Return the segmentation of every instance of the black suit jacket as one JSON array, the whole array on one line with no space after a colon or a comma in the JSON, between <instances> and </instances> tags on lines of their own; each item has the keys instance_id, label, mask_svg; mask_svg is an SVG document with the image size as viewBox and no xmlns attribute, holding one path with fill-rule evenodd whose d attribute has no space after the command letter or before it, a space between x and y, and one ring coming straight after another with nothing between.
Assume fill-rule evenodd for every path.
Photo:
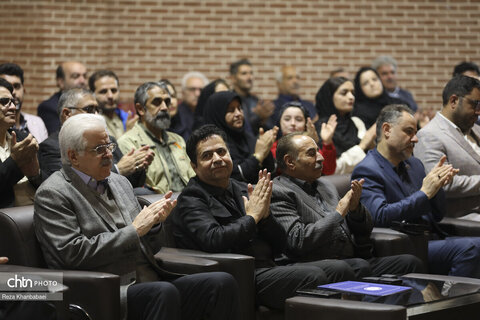
<instances>
[{"instance_id":1,"label":"black suit jacket","mask_svg":"<svg viewBox=\"0 0 480 320\"><path fill-rule=\"evenodd\" d=\"M256 224L252 217L246 215L242 196L248 196L246 184L230 179L235 205L227 203L222 197L223 189L208 185L200 181L197 177L193 177L178 198L178 202L176 207L168 218L173 225L173 233L178 247L214 252L230 252L250 255L255 257L256 267L271 267L275 265L273 261L274 254L282 251L285 238L285 233L272 215Z\"/></svg>"},{"instance_id":2,"label":"black suit jacket","mask_svg":"<svg viewBox=\"0 0 480 320\"><path fill-rule=\"evenodd\" d=\"M54 94L47 100L40 103L37 109L37 114L44 122L47 129L49 135L58 131L59 131L61 125L57 110L58 101L63 91L59 91Z\"/></svg>"},{"instance_id":3,"label":"black suit jacket","mask_svg":"<svg viewBox=\"0 0 480 320\"><path fill-rule=\"evenodd\" d=\"M59 145L59 132L57 131L51 135L39 145L39 152L38 152L40 167L45 180L47 178L52 174L62 168L60 148ZM142 187L146 177L145 170L142 170L125 177L129 180L133 187ZM113 153L113 163L117 164L124 155L118 147ZM109 136L110 141L118 144L116 140L113 136ZM118 173L116 166L112 165L111 171L117 173Z\"/></svg>"}]
</instances>

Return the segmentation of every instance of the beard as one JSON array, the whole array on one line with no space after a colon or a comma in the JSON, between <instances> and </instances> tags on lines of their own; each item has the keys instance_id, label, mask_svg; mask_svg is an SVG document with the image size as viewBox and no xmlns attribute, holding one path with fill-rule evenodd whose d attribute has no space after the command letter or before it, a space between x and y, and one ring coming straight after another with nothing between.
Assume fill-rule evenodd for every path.
<instances>
[{"instance_id":1,"label":"beard","mask_svg":"<svg viewBox=\"0 0 480 320\"><path fill-rule=\"evenodd\" d=\"M147 111L145 114L145 121L152 127L158 130L165 130L169 128L171 121L170 115L169 115L168 111L159 111L157 115L153 116Z\"/></svg>"}]
</instances>

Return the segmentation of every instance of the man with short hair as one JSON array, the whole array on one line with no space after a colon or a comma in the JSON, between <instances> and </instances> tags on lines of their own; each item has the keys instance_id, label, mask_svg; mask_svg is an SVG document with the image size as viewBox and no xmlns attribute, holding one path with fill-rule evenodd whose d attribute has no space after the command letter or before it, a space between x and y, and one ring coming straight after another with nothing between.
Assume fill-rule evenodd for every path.
<instances>
[{"instance_id":1,"label":"man with short hair","mask_svg":"<svg viewBox=\"0 0 480 320\"><path fill-rule=\"evenodd\" d=\"M365 207L359 202L362 191L363 179L352 181L351 188L341 200L334 185L321 178L324 159L319 151L318 146L312 138L301 133L290 133L279 140L277 151L277 162L282 174L274 179L271 206L271 211L287 235L285 253L290 261L311 261L321 259L340 259L350 268L357 278L368 276L380 276L384 274L394 274L401 275L411 272L422 272L424 268L422 262L417 258L411 255L403 255L383 257L373 257L372 252L372 244L370 238L373 227L371 215Z\"/></svg>"},{"instance_id":2,"label":"man with short hair","mask_svg":"<svg viewBox=\"0 0 480 320\"><path fill-rule=\"evenodd\" d=\"M16 111L15 100L12 94L14 90L13 87L7 80L0 78L0 182L0 208L28 205L33 203L35 190L40 184L42 180L37 156L38 144L35 138L30 134L26 135L21 131L17 133L11 130L15 123Z\"/></svg>"},{"instance_id":3,"label":"man with short hair","mask_svg":"<svg viewBox=\"0 0 480 320\"><path fill-rule=\"evenodd\" d=\"M102 115L106 121L109 134L117 139L125 132L130 129L131 129L138 119L138 115L134 114L129 115L129 113L123 110L118 107L119 93L119 81L117 76L112 70L100 70L91 75L88 82L90 90L93 92L98 103Z\"/></svg>"},{"instance_id":4,"label":"man with short hair","mask_svg":"<svg viewBox=\"0 0 480 320\"><path fill-rule=\"evenodd\" d=\"M44 123L40 117L20 111L23 105L25 89L24 84L24 71L19 65L12 63L5 63L0 65L0 77L3 78L12 84L13 88L13 95L17 109L16 114L16 122L12 129L23 131L27 136L30 132L34 136L38 143L40 143L48 137L48 133Z\"/></svg>"},{"instance_id":5,"label":"man with short hair","mask_svg":"<svg viewBox=\"0 0 480 320\"><path fill-rule=\"evenodd\" d=\"M372 63L371 67L377 71L381 79L383 85L389 96L400 99L406 103L413 111L417 111L418 107L412 95L409 91L402 88L397 85L397 74L398 66L397 62L393 57L389 56L378 56Z\"/></svg>"},{"instance_id":6,"label":"man with short hair","mask_svg":"<svg viewBox=\"0 0 480 320\"><path fill-rule=\"evenodd\" d=\"M187 143L187 152L191 160L191 164L196 174L189 182L178 198L178 205L171 216L176 244L181 247L212 252L231 252L249 255L255 258L255 275L257 304L277 309L283 309L285 299L295 295L296 290L305 287L315 287L320 284L348 279L353 279L353 273L349 273L343 264L336 261L315 261L310 263L279 266L274 261L274 255L282 251L285 235L275 218L271 215L269 209L272 185L269 173L265 170L259 173L258 183L254 188L250 185L230 178L233 165L226 143L226 134L214 125L206 125L193 132Z\"/></svg>"},{"instance_id":7,"label":"man with short hair","mask_svg":"<svg viewBox=\"0 0 480 320\"><path fill-rule=\"evenodd\" d=\"M245 128L250 131L255 136L257 136L261 127L266 131L273 128L276 125L271 117L273 114L275 106L271 101L261 100L256 96L252 94L253 82L253 71L251 62L247 59L241 59L230 64L230 78L233 90L240 96L242 103L242 107L245 117Z\"/></svg>"},{"instance_id":8,"label":"man with short hair","mask_svg":"<svg viewBox=\"0 0 480 320\"><path fill-rule=\"evenodd\" d=\"M113 153L113 164L111 170L128 178L134 188L135 194L141 194L150 193L143 186L145 179L145 174L146 170L153 159L153 153L147 145L137 150L130 150L125 155L117 148ZM76 115L88 113L94 114L98 113L98 103L91 91L80 88L74 88L63 92L59 100L58 107L58 114L62 124L69 118ZM62 168L59 141L59 132L57 131L49 136L47 139L40 144L39 153L40 166L46 178ZM111 141L116 143L115 137L110 136Z\"/></svg>"},{"instance_id":9,"label":"man with short hair","mask_svg":"<svg viewBox=\"0 0 480 320\"><path fill-rule=\"evenodd\" d=\"M181 136L186 142L192 131L194 119L194 112L198 102L198 99L203 88L208 84L208 80L205 75L199 72L194 71L186 73L183 77L181 82L182 88L182 101L178 106L178 110L172 121L172 125L168 130Z\"/></svg>"},{"instance_id":10,"label":"man with short hair","mask_svg":"<svg viewBox=\"0 0 480 320\"><path fill-rule=\"evenodd\" d=\"M172 193L168 192L163 198L142 209L139 204L127 179L110 171L115 144L111 142L107 133L105 121L100 115L83 114L67 118L60 131L59 138L63 169L54 173L38 190L35 197L34 216L34 227L48 266L57 269L90 270L117 274L120 278L121 319L204 319L235 319L238 302L237 287L234 278L225 273L204 273L180 277L163 269L153 256L159 249L158 232L152 231L153 226L164 221L176 205L176 201L170 199Z\"/></svg>"},{"instance_id":11,"label":"man with short hair","mask_svg":"<svg viewBox=\"0 0 480 320\"><path fill-rule=\"evenodd\" d=\"M67 61L59 65L56 70L56 81L59 91L54 94L47 100L40 103L37 109L37 114L44 122L49 134L59 131L61 124L58 117L57 110L58 101L63 91L73 88L87 88L87 69L82 63L74 61Z\"/></svg>"},{"instance_id":12,"label":"man with short hair","mask_svg":"<svg viewBox=\"0 0 480 320\"><path fill-rule=\"evenodd\" d=\"M446 157L442 157L426 176L423 164L420 160L412 156L414 146L417 141L417 126L412 110L405 105L388 105L381 111L376 123L378 144L376 148L369 151L366 157L357 165L352 174L352 179L365 179L363 190L360 201L371 212L375 226L380 227L390 227L396 222L421 224L429 232L428 253L428 267L430 273L470 277L480 277L480 238L472 237L450 237L438 224L445 214L446 203L443 187L452 181L453 176L459 171L449 164L445 164Z\"/></svg>"},{"instance_id":13,"label":"man with short hair","mask_svg":"<svg viewBox=\"0 0 480 320\"><path fill-rule=\"evenodd\" d=\"M458 217L480 221L480 126L475 124L480 114L480 81L473 77L458 75L450 80L446 85L443 91L443 108L423 129L418 132L418 142L415 146L414 154L424 163L426 172L430 171L443 156L448 157L445 161L461 171L453 179L452 183L444 187L446 198L446 215L452 217Z\"/></svg>"},{"instance_id":14,"label":"man with short hair","mask_svg":"<svg viewBox=\"0 0 480 320\"><path fill-rule=\"evenodd\" d=\"M182 137L174 133L166 131L170 125L170 116L168 112L168 107L171 102L165 83L157 82L146 82L138 87L135 93L134 100L136 110L140 120L135 125L132 129L128 131L118 140L120 148L123 152L128 152L133 148L138 149L144 146L149 146L155 154L153 161L149 167L146 178L146 184L157 193L164 193L171 189L175 192L181 191L195 174L189 164L189 160L185 150L185 142Z\"/></svg>"},{"instance_id":15,"label":"man with short hair","mask_svg":"<svg viewBox=\"0 0 480 320\"><path fill-rule=\"evenodd\" d=\"M274 113L272 117L273 121L277 123L279 115L281 109L284 104L293 101L297 101L301 103L308 113L309 117L311 118L312 122L316 122L318 119L317 113L315 107L312 102L301 99L299 95L300 87L300 77L297 72L295 67L286 65L288 66L282 66L276 77L276 82L279 92L277 99L274 101L275 107Z\"/></svg>"},{"instance_id":16,"label":"man with short hair","mask_svg":"<svg viewBox=\"0 0 480 320\"><path fill-rule=\"evenodd\" d=\"M455 66L453 72L452 77L457 77L455 76L462 75L472 77L477 79L480 80L480 69L476 63L472 62L467 62L465 61L460 63Z\"/></svg>"}]
</instances>

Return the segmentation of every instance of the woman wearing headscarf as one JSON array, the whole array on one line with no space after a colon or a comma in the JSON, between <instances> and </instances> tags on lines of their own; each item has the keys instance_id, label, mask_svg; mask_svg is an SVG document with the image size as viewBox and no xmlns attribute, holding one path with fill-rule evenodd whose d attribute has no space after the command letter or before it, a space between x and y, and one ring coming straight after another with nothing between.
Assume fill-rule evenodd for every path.
<instances>
[{"instance_id":1,"label":"woman wearing headscarf","mask_svg":"<svg viewBox=\"0 0 480 320\"><path fill-rule=\"evenodd\" d=\"M317 93L316 98L316 106L319 119L316 125L321 134L323 124L333 115L337 115L337 124L333 136L333 140L337 153L336 167L335 174L351 173L353 169L365 156L367 151L374 147L375 137L375 125L371 126L367 131L365 125L361 119L352 115L355 99L353 82L343 77L338 78L330 78L324 83Z\"/></svg>"},{"instance_id":2,"label":"woman wearing headscarf","mask_svg":"<svg viewBox=\"0 0 480 320\"><path fill-rule=\"evenodd\" d=\"M236 93L229 91L213 93L207 101L203 115L206 124L213 124L223 130L227 135L227 139L226 144L229 150L233 163L233 171L231 177L238 180L253 183L258 182L258 172L262 169L266 169L270 172L274 172L275 166L274 158L269 150L276 139L278 127L272 129L265 132L261 129L258 140L243 127L245 122L240 98Z\"/></svg>"},{"instance_id":3,"label":"woman wearing headscarf","mask_svg":"<svg viewBox=\"0 0 480 320\"><path fill-rule=\"evenodd\" d=\"M371 127L375 122L380 112L386 105L393 104L405 104L404 101L396 98L390 97L384 88L377 71L370 67L362 67L357 73L354 80L355 94L355 107L353 115L361 119L364 123L366 127Z\"/></svg>"},{"instance_id":4,"label":"woman wearing headscarf","mask_svg":"<svg viewBox=\"0 0 480 320\"><path fill-rule=\"evenodd\" d=\"M209 97L213 94L217 92L226 91L230 90L230 87L224 79L219 78L206 85L202 90L198 99L197 105L194 112L194 119L193 130L198 128L205 124L203 116L204 111L206 103Z\"/></svg>"},{"instance_id":5,"label":"woman wearing headscarf","mask_svg":"<svg viewBox=\"0 0 480 320\"><path fill-rule=\"evenodd\" d=\"M277 135L279 139L284 135L294 132L304 132L305 135L310 136L320 147L321 145L320 152L324 159L322 173L324 175L329 175L334 174L336 166L336 150L332 142L332 138L336 127L336 116L332 115L327 122L323 124L322 131L321 142L317 132L316 128L303 105L299 102L295 101L291 101L284 104L279 111L279 119L277 123L279 130ZM271 152L275 159L278 140L272 145Z\"/></svg>"}]
</instances>

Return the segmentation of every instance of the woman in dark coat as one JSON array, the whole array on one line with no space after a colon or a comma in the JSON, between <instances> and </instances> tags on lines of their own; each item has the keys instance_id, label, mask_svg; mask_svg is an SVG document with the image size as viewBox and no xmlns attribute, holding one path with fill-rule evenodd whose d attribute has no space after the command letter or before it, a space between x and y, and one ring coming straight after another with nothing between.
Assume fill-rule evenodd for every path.
<instances>
[{"instance_id":1,"label":"woman in dark coat","mask_svg":"<svg viewBox=\"0 0 480 320\"><path fill-rule=\"evenodd\" d=\"M227 139L226 143L230 153L233 163L233 167L232 178L250 183L256 183L258 180L258 171L266 168L269 172L273 172L275 168L275 162L270 149L276 138L278 127L272 129L265 132L260 132L258 140L244 128L244 117L241 105L240 97L235 93L230 91L216 92L207 101L203 115L206 124L213 124L223 130L227 135Z\"/></svg>"},{"instance_id":2,"label":"woman in dark coat","mask_svg":"<svg viewBox=\"0 0 480 320\"><path fill-rule=\"evenodd\" d=\"M211 95L217 92L226 91L230 90L230 87L224 79L218 78L210 83L202 89L201 93L198 99L197 105L194 112L194 121L193 128L194 130L200 127L205 124L203 116L204 111L206 103Z\"/></svg>"}]
</instances>

